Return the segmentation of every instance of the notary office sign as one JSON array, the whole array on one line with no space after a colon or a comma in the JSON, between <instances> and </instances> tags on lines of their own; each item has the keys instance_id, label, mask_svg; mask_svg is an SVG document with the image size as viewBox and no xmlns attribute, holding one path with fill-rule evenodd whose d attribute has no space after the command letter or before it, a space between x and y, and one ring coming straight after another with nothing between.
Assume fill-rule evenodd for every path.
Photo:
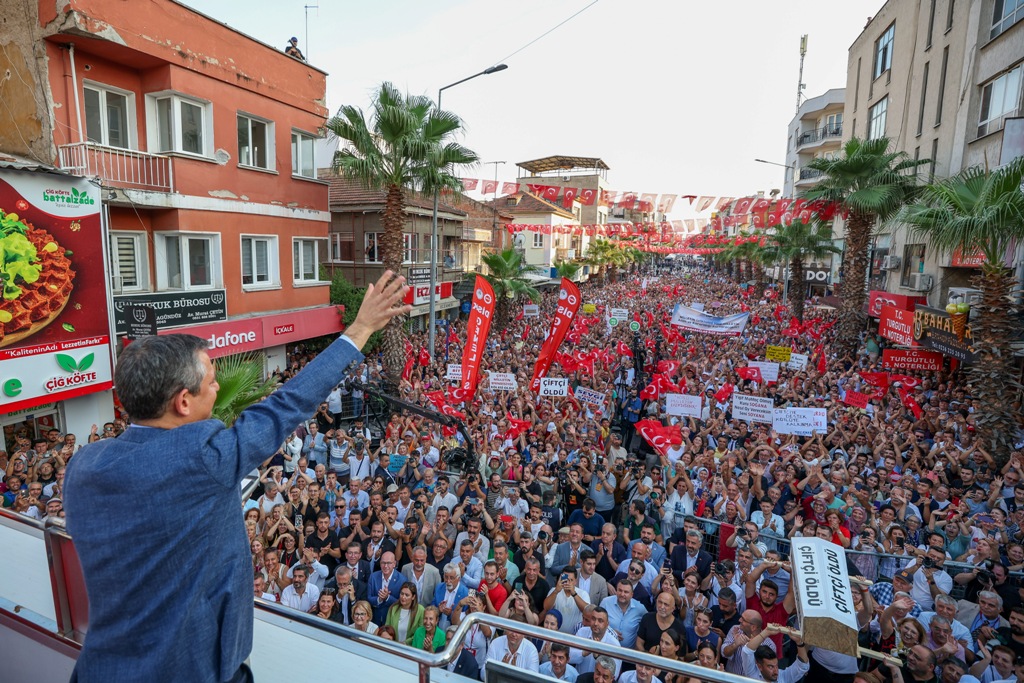
<instances>
[{"instance_id":1,"label":"notary office sign","mask_svg":"<svg viewBox=\"0 0 1024 683\"><path fill-rule=\"evenodd\" d=\"M153 309L156 316L156 325L159 330L202 323L223 321L227 320L226 297L226 289L182 292L159 292L117 296L113 297L114 307L115 327L117 335L126 335L129 331L129 307L135 305L145 306Z\"/></svg>"}]
</instances>

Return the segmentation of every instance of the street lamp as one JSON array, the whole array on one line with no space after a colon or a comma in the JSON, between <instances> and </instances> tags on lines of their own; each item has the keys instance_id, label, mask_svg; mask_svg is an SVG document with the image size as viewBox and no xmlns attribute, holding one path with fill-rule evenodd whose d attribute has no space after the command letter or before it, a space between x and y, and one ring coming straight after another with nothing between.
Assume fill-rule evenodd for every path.
<instances>
[{"instance_id":1,"label":"street lamp","mask_svg":"<svg viewBox=\"0 0 1024 683\"><path fill-rule=\"evenodd\" d=\"M793 169L794 167L792 165L788 165L755 158L754 161L760 163L772 165L781 166L785 168Z\"/></svg>"},{"instance_id":2,"label":"street lamp","mask_svg":"<svg viewBox=\"0 0 1024 683\"><path fill-rule=\"evenodd\" d=\"M433 361L435 352L436 302L435 292L437 287L437 273L436 269L438 245L438 215L439 193L436 187L433 193L433 202L431 236L431 248L428 328L428 348L431 361ZM502 71L509 67L505 64L500 64L490 67L480 72L440 88L435 108L440 110L443 91L478 77Z\"/></svg>"}]
</instances>

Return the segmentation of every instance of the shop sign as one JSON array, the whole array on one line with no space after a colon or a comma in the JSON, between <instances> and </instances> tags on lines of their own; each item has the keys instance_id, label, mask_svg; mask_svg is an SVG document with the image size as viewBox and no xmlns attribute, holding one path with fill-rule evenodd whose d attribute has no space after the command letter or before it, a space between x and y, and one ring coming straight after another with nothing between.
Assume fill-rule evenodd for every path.
<instances>
[{"instance_id":1,"label":"shop sign","mask_svg":"<svg viewBox=\"0 0 1024 683\"><path fill-rule=\"evenodd\" d=\"M979 268L986 263L986 258L983 252L976 250L971 254L964 256L959 246L958 247L953 250L951 258L950 267Z\"/></svg>"},{"instance_id":2,"label":"shop sign","mask_svg":"<svg viewBox=\"0 0 1024 683\"><path fill-rule=\"evenodd\" d=\"M805 282L812 284L829 284L830 270L826 269L805 269L803 274ZM793 280L793 276L792 272L788 272L786 279Z\"/></svg>"},{"instance_id":3,"label":"shop sign","mask_svg":"<svg viewBox=\"0 0 1024 683\"><path fill-rule=\"evenodd\" d=\"M868 311L870 316L877 318L881 316L882 312L882 307L886 305L892 306L898 309L907 310L912 312L917 304L927 305L927 298L922 296L912 296L892 293L882 290L871 290L869 293Z\"/></svg>"},{"instance_id":4,"label":"shop sign","mask_svg":"<svg viewBox=\"0 0 1024 683\"><path fill-rule=\"evenodd\" d=\"M917 346L914 336L914 315L912 311L902 309L887 304L882 306L878 329L879 335L896 343L903 346Z\"/></svg>"},{"instance_id":5,"label":"shop sign","mask_svg":"<svg viewBox=\"0 0 1024 683\"><path fill-rule=\"evenodd\" d=\"M408 293L406 294L404 303L416 306L422 304L429 303L431 289L429 283L424 284L415 284L411 285ZM441 282L436 284L434 289L435 295L435 301L441 299L447 298L452 296L453 282Z\"/></svg>"},{"instance_id":6,"label":"shop sign","mask_svg":"<svg viewBox=\"0 0 1024 683\"><path fill-rule=\"evenodd\" d=\"M939 351L929 351L918 349L884 349L882 353L882 365L884 369L918 370L933 371L942 369L943 357Z\"/></svg>"},{"instance_id":7,"label":"shop sign","mask_svg":"<svg viewBox=\"0 0 1024 683\"><path fill-rule=\"evenodd\" d=\"M958 330L949 314L944 310L918 305L914 314L914 338L922 347L938 352L962 362L973 362L977 357L973 344L973 336L970 321L964 321L963 331Z\"/></svg>"},{"instance_id":8,"label":"shop sign","mask_svg":"<svg viewBox=\"0 0 1024 683\"><path fill-rule=\"evenodd\" d=\"M226 289L185 292L162 292L117 296L113 296L114 304L115 329L118 336L129 333L128 306L148 306L155 310L157 329L162 330L173 327L188 326L200 323L223 321L227 319Z\"/></svg>"},{"instance_id":9,"label":"shop sign","mask_svg":"<svg viewBox=\"0 0 1024 683\"><path fill-rule=\"evenodd\" d=\"M6 413L111 388L112 367L100 193L100 187L85 179L61 174L0 169L0 222L3 226L0 269L5 291L0 303L0 410Z\"/></svg>"}]
</instances>

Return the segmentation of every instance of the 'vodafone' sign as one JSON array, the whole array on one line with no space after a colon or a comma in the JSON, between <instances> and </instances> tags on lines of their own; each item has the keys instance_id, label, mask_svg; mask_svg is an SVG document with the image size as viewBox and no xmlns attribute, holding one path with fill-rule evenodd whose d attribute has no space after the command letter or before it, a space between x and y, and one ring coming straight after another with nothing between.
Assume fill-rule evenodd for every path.
<instances>
[{"instance_id":1,"label":"'vodafone' sign","mask_svg":"<svg viewBox=\"0 0 1024 683\"><path fill-rule=\"evenodd\" d=\"M244 320L193 326L189 328L160 331L160 334L173 333L186 333L201 337L207 340L209 357L214 358L264 349L263 336L263 324L261 320L256 318Z\"/></svg>"}]
</instances>

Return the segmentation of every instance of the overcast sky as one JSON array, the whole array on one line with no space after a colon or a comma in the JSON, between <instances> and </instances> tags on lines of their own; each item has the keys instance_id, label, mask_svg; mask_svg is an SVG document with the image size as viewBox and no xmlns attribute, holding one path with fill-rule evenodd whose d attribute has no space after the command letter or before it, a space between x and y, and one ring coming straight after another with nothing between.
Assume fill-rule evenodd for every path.
<instances>
[{"instance_id":1,"label":"overcast sky","mask_svg":"<svg viewBox=\"0 0 1024 683\"><path fill-rule=\"evenodd\" d=\"M800 35L810 35L803 75L808 98L845 84L848 48L871 16L884 4L882 0L735 0L731 2L686 0L600 0L553 32L514 55L517 50L588 5L593 0L519 0L510 3L457 0L253 0L183 0L187 4L255 38L283 49L293 34L313 64L327 71L328 107L332 113L345 103L366 108L375 85L388 79L407 91L436 99L438 88L504 61L509 69L445 90L442 105L465 119L465 143L484 161L507 161L498 171L499 180L514 180L517 162L558 154L601 157L610 167L609 182L614 190L738 197L782 187L783 168L753 162L753 158L784 162L787 124L795 114ZM485 163L463 176L493 178L494 166ZM319 9L310 9L307 43L304 6L319 3Z\"/></svg>"}]
</instances>

